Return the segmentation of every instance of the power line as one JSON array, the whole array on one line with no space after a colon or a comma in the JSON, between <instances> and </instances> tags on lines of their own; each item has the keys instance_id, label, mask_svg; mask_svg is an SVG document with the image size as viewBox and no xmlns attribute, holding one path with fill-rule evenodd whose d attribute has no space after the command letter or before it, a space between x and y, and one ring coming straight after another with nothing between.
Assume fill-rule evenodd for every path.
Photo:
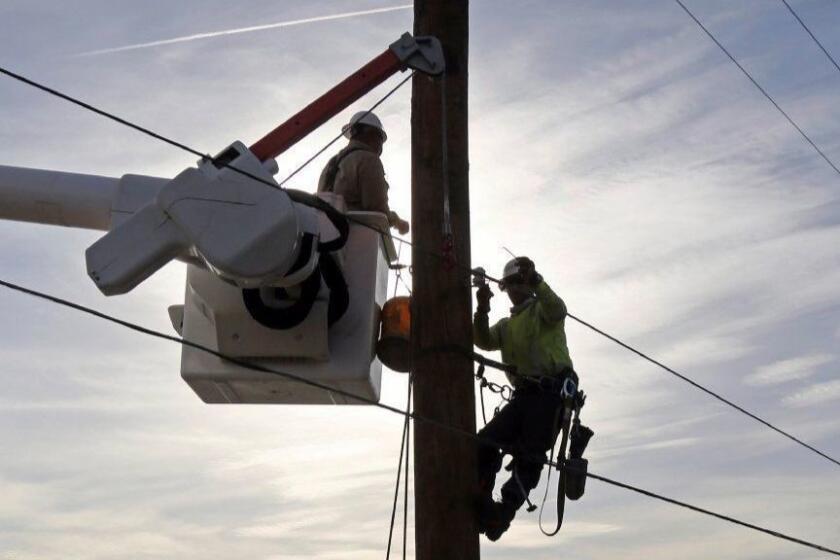
<instances>
[{"instance_id":1,"label":"power line","mask_svg":"<svg viewBox=\"0 0 840 560\"><path fill-rule=\"evenodd\" d=\"M658 500L725 521L747 528L784 540L840 557L840 551L835 550L775 531L722 514L652 492L593 473L587 471L586 476L604 483L631 491Z\"/></svg>"},{"instance_id":2,"label":"power line","mask_svg":"<svg viewBox=\"0 0 840 560\"><path fill-rule=\"evenodd\" d=\"M569 313L568 317L651 363L668 372L703 392L749 417L783 436L839 466L840 462L832 457L778 427L704 386L664 364L589 323Z\"/></svg>"},{"instance_id":3,"label":"power line","mask_svg":"<svg viewBox=\"0 0 840 560\"><path fill-rule=\"evenodd\" d=\"M0 280L0 285L82 311L142 333L168 340L206 352L242 367L286 377L294 381L336 393L349 398L362 401L405 416L407 423L409 418L425 421L446 429L462 431L433 420L418 417L409 411L404 412L378 402L334 387L330 387L307 379L233 358L198 344L123 321L77 304ZM79 106L199 157L204 160L211 157L180 142L171 139L46 86L1 67L0 72L19 81ZM840 466L840 462L832 458L710 390L615 338L574 316L568 315L573 319L680 378L788 438ZM838 552L718 514L595 475L587 475L593 478L710 515L781 538L840 556ZM688 9L680 0L675 0L721 49L839 175L840 171L810 138ZM271 187L283 190L282 185L307 166L339 139L342 135L338 135L277 185L227 163L225 167ZM382 103L411 79L413 73L400 82L373 106L368 113ZM816 41L814 36L784 0L785 4ZM836 63L817 40L819 45L837 67ZM499 283L494 278L481 274L484 278ZM445 255L423 251L445 259ZM379 230L367 224L361 224L375 230ZM398 240L412 246L410 241ZM471 437L476 436L464 432Z\"/></svg>"},{"instance_id":4,"label":"power line","mask_svg":"<svg viewBox=\"0 0 840 560\"><path fill-rule=\"evenodd\" d=\"M837 62L818 39L786 0L782 0L783 3L794 17L826 56L836 69L840 72L840 66Z\"/></svg>"},{"instance_id":5,"label":"power line","mask_svg":"<svg viewBox=\"0 0 840 560\"><path fill-rule=\"evenodd\" d=\"M197 156L203 160L213 159L210 155L201 152L187 145L157 133L147 128L122 118L88 103L0 66L0 73L49 94L57 97L123 125ZM301 199L294 196L296 191L291 191L282 186L317 158L342 136L338 135L296 169L278 184L273 183L248 171L237 168L229 163L219 162L225 168L272 188L281 190L289 194L297 202L325 211L324 203L315 205L312 200ZM416 247L421 252L442 259L446 257L433 251L417 246L412 242L386 233L374 226L363 222L350 216L344 216L347 220L412 247ZM408 76L399 82L372 106L366 113L369 113L390 97L414 76L413 70ZM456 263L461 270L471 271L468 267ZM490 277L486 278L492 281L499 281Z\"/></svg>"},{"instance_id":6,"label":"power line","mask_svg":"<svg viewBox=\"0 0 840 560\"><path fill-rule=\"evenodd\" d=\"M0 66L0 73L47 93L57 97L123 125L197 156L203 160L211 160L212 157L189 146L108 112L90 104ZM325 203L296 197L295 192L283 188L283 184L290 179L309 164L341 137L340 135L330 142L302 165L292 172L282 183L276 184L226 162L215 162L220 166L272 188L284 191L297 202L319 209L326 212ZM390 97L406 83L415 73L411 72L406 78L401 81L374 104L365 114L369 113ZM365 223L365 226L378 231L375 227Z\"/></svg>"},{"instance_id":7,"label":"power line","mask_svg":"<svg viewBox=\"0 0 840 560\"><path fill-rule=\"evenodd\" d=\"M335 143L343 137L343 131L335 137L291 173L278 184L282 187L292 178L316 159ZM389 98L414 76L415 72L413 71L398 83L388 92L368 109L359 120L371 113Z\"/></svg>"},{"instance_id":8,"label":"power line","mask_svg":"<svg viewBox=\"0 0 840 560\"><path fill-rule=\"evenodd\" d=\"M753 84L774 106L814 149L832 168L836 173L840 174L840 170L817 145L789 115L781 107L773 98L749 73L720 42L700 21L685 5L681 0L674 0L726 55L741 71Z\"/></svg>"},{"instance_id":9,"label":"power line","mask_svg":"<svg viewBox=\"0 0 840 560\"><path fill-rule=\"evenodd\" d=\"M568 316L605 337L673 374L719 400L839 466L839 461L744 409L687 377L679 373L588 323L572 315ZM209 157L190 147L100 109L35 81L0 67L0 72L22 82L153 137L204 159ZM251 173L228 164L224 164L228 169L273 188L282 190L295 200L328 213L339 213L332 206L312 195L298 191L291 191ZM764 90L685 6L680 0L675 0L785 116L803 135L836 171L840 172L833 164ZM387 234L378 228L349 216L342 214L347 220L379 233L383 238L388 237L412 247L427 255L449 263L448 256L440 252L427 249L419 246L410 241ZM472 276L478 276L497 284L499 280L455 261L456 268ZM413 71L375 103L368 113L385 101L404 85L414 75ZM336 138L301 165L282 182L284 183L312 162L334 142ZM490 366L504 369L497 364Z\"/></svg>"},{"instance_id":10,"label":"power line","mask_svg":"<svg viewBox=\"0 0 840 560\"><path fill-rule=\"evenodd\" d=\"M117 116L78 99L4 68L0 66L0 73L30 86L57 97L123 125L175 147L204 159L211 157L184 144L157 133L149 129Z\"/></svg>"},{"instance_id":11,"label":"power line","mask_svg":"<svg viewBox=\"0 0 840 560\"><path fill-rule=\"evenodd\" d=\"M402 410L367 397L301 377L297 375L266 367L230 356L203 345L175 336L170 335L126 321L77 303L22 286L0 279L0 286L96 317L140 333L188 347L210 354L235 365L256 371L279 376L309 386L336 393L345 397L376 406L382 409L468 438L476 442L480 442L498 447L505 451L512 451L492 440L463 429L431 418L420 416L408 410ZM586 473L587 477L700 513L772 536L784 540L834 555L840 556L840 552L823 546L749 523L627 484L592 473ZM542 464L557 468L556 462L540 458Z\"/></svg>"}]
</instances>

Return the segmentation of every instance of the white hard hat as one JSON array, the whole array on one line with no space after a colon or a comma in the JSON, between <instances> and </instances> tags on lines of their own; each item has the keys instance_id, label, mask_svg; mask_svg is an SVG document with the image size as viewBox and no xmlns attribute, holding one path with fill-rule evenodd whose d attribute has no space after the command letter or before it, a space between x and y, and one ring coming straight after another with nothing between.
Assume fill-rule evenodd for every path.
<instances>
[{"instance_id":1,"label":"white hard hat","mask_svg":"<svg viewBox=\"0 0 840 560\"><path fill-rule=\"evenodd\" d=\"M515 279L520 273L520 257L516 257L507 262L503 270L502 278L499 284L501 290L506 291L506 284Z\"/></svg>"},{"instance_id":2,"label":"white hard hat","mask_svg":"<svg viewBox=\"0 0 840 560\"><path fill-rule=\"evenodd\" d=\"M380 131L383 137L383 141L387 140L387 135L380 120L373 112L367 111L360 111L353 115L348 124L347 124L342 128L342 132L345 137L349 139L351 136L352 127L357 124L361 124L373 127Z\"/></svg>"},{"instance_id":3,"label":"white hard hat","mask_svg":"<svg viewBox=\"0 0 840 560\"><path fill-rule=\"evenodd\" d=\"M519 273L519 266L518 257L507 262L504 268L503 273L503 278L509 277Z\"/></svg>"}]
</instances>

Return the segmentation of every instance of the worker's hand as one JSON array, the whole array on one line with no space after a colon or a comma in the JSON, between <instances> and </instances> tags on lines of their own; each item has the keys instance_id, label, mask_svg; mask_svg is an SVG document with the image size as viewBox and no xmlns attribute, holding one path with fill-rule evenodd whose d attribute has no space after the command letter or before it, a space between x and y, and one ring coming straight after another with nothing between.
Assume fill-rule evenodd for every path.
<instances>
[{"instance_id":1,"label":"worker's hand","mask_svg":"<svg viewBox=\"0 0 840 560\"><path fill-rule=\"evenodd\" d=\"M393 211L389 211L389 223L391 227L396 229L402 235L407 234L410 228L409 223L406 221L401 219L397 213Z\"/></svg>"},{"instance_id":2,"label":"worker's hand","mask_svg":"<svg viewBox=\"0 0 840 560\"><path fill-rule=\"evenodd\" d=\"M490 299L494 296L488 284L483 284L477 289L476 297L478 305L477 308L477 312L485 314L489 313L490 309Z\"/></svg>"},{"instance_id":3,"label":"worker's hand","mask_svg":"<svg viewBox=\"0 0 840 560\"><path fill-rule=\"evenodd\" d=\"M516 259L520 275L522 279L522 283L532 288L536 288L542 281L542 276L536 272L534 262L527 257L520 257Z\"/></svg>"}]
</instances>

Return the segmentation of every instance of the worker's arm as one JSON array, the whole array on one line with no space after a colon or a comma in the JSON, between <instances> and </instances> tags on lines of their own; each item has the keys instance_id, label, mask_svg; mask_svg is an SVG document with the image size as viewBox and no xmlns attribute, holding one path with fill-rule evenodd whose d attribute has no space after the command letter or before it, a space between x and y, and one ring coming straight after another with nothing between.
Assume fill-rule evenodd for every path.
<instances>
[{"instance_id":1,"label":"worker's arm","mask_svg":"<svg viewBox=\"0 0 840 560\"><path fill-rule=\"evenodd\" d=\"M360 187L362 208L372 211L383 212L388 218L389 225L405 235L409 230L409 224L398 216L396 212L389 210L388 195L389 186L385 178L384 168L379 158L371 154L364 153L358 167L358 178Z\"/></svg>"},{"instance_id":2,"label":"worker's arm","mask_svg":"<svg viewBox=\"0 0 840 560\"><path fill-rule=\"evenodd\" d=\"M368 211L381 212L390 218L391 214L388 202L388 192L389 186L385 178L384 168L379 158L371 152L360 152L360 158L358 166L358 179L361 197L361 207Z\"/></svg>"},{"instance_id":3,"label":"worker's arm","mask_svg":"<svg viewBox=\"0 0 840 560\"><path fill-rule=\"evenodd\" d=\"M491 327L489 325L489 318L487 313L478 312L474 315L473 332L475 345L484 350L491 351L501 349L501 331L504 320L500 321Z\"/></svg>"},{"instance_id":4,"label":"worker's arm","mask_svg":"<svg viewBox=\"0 0 840 560\"><path fill-rule=\"evenodd\" d=\"M566 306L562 299L554 293L545 281L540 281L535 288L535 292L539 313L542 319L546 322L551 324L559 322L565 319L567 312Z\"/></svg>"}]
</instances>

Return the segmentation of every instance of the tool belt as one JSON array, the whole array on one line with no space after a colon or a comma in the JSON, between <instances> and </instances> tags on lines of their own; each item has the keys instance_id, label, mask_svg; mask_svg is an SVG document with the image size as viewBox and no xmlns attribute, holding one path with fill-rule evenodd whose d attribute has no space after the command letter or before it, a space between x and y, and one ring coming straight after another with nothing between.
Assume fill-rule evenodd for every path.
<instances>
[{"instance_id":1,"label":"tool belt","mask_svg":"<svg viewBox=\"0 0 840 560\"><path fill-rule=\"evenodd\" d=\"M563 393L563 389L566 383L567 379L571 379L577 387L579 379L575 371L571 368L565 367L556 374L531 376L521 375L518 377L514 387L514 396L518 394L523 395L527 395L534 394L538 392L544 392L560 397Z\"/></svg>"}]
</instances>

